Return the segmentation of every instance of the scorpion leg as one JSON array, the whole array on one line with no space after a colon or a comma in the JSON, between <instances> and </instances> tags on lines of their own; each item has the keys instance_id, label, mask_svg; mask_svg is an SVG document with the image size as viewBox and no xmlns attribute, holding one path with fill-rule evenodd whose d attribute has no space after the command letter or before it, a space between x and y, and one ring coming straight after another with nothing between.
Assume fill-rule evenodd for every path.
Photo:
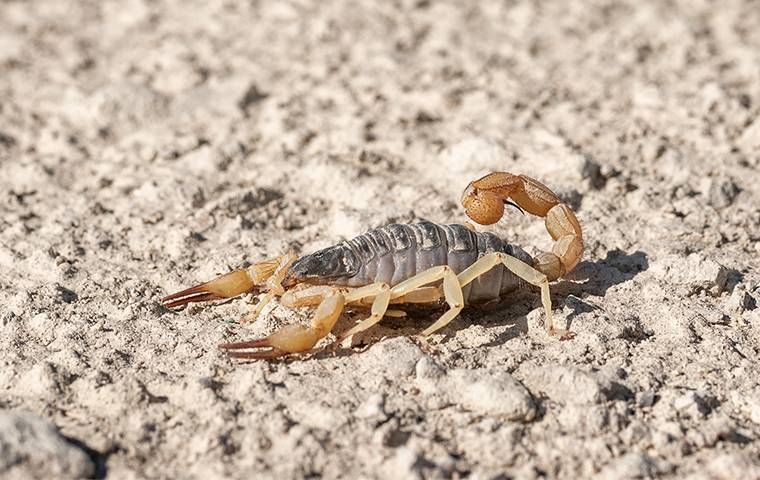
<instances>
[{"instance_id":1,"label":"scorpion leg","mask_svg":"<svg viewBox=\"0 0 760 480\"><path fill-rule=\"evenodd\" d=\"M425 285L438 281L442 279L442 291L449 308L440 318L425 330L421 334L426 336L445 326L459 314L464 306L464 302L462 290L457 277L453 270L448 266L437 266L424 271L398 284L391 289L391 300L407 296L413 297L415 291L424 290L426 295L430 295L431 291L428 288L422 289Z\"/></svg>"},{"instance_id":2,"label":"scorpion leg","mask_svg":"<svg viewBox=\"0 0 760 480\"><path fill-rule=\"evenodd\" d=\"M523 175L515 175L504 172L494 172L470 183L463 193L462 202L468 216L477 223L486 225L496 223L504 214L504 204L511 200L520 208L534 215L545 218L545 225L555 243L551 252L541 252L534 260L534 267L546 275L550 281L565 275L575 267L581 258L583 251L582 229L573 211L565 204L547 187L538 181Z\"/></svg>"},{"instance_id":3,"label":"scorpion leg","mask_svg":"<svg viewBox=\"0 0 760 480\"><path fill-rule=\"evenodd\" d=\"M273 273L266 279L267 292L252 311L242 317L241 319L242 323L251 322L256 319L265 306L273 299L275 295L283 295L285 292L282 286L282 282L290 266L296 259L295 255L290 253L283 256L279 257L280 261Z\"/></svg>"},{"instance_id":4,"label":"scorpion leg","mask_svg":"<svg viewBox=\"0 0 760 480\"><path fill-rule=\"evenodd\" d=\"M347 331L340 334L336 339L336 343L341 343L343 339L365 330L379 322L387 312L391 294L391 290L388 284L379 282L352 291L346 294L346 301L349 303L355 303L368 298L374 297L371 308L370 316L357 324Z\"/></svg>"},{"instance_id":5,"label":"scorpion leg","mask_svg":"<svg viewBox=\"0 0 760 480\"><path fill-rule=\"evenodd\" d=\"M541 288L541 298L543 306L545 310L546 318L545 324L547 331L550 335L554 335L556 332L554 328L548 279L546 275L533 267L509 255L499 252L494 252L485 255L459 274L458 278L462 286L467 285L475 279L487 272L499 264L503 264L507 269L522 279L533 285L537 286Z\"/></svg>"},{"instance_id":6,"label":"scorpion leg","mask_svg":"<svg viewBox=\"0 0 760 480\"><path fill-rule=\"evenodd\" d=\"M439 301L443 298L443 293L441 287L421 287L403 295L403 296L392 299L391 304L411 304L416 303L433 304Z\"/></svg>"},{"instance_id":7,"label":"scorpion leg","mask_svg":"<svg viewBox=\"0 0 760 480\"><path fill-rule=\"evenodd\" d=\"M289 325L263 339L232 343L220 344L219 348L226 351L230 357L241 359L271 359L292 353L304 352L313 348L319 340L323 338L331 331L340 315L345 304L345 297L341 292L336 292L322 301L316 311L309 327L301 325ZM241 350L257 349L253 351L241 351Z\"/></svg>"},{"instance_id":8,"label":"scorpion leg","mask_svg":"<svg viewBox=\"0 0 760 480\"><path fill-rule=\"evenodd\" d=\"M300 284L284 293L280 298L279 303L284 306L290 308L297 308L307 306L317 306L326 298L332 295L336 292L336 288L328 286L310 286L303 288L304 284Z\"/></svg>"}]
</instances>

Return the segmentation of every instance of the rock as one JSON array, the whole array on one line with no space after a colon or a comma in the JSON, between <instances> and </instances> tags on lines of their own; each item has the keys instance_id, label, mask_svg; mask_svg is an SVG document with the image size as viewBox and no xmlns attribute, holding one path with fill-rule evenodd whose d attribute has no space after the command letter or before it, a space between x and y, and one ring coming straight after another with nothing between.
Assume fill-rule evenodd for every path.
<instances>
[{"instance_id":1,"label":"rock","mask_svg":"<svg viewBox=\"0 0 760 480\"><path fill-rule=\"evenodd\" d=\"M667 148L665 140L659 137L650 138L642 139L641 149L640 151L642 158L645 162L652 163L663 155Z\"/></svg>"},{"instance_id":2,"label":"rock","mask_svg":"<svg viewBox=\"0 0 760 480\"><path fill-rule=\"evenodd\" d=\"M760 306L760 286L756 285L750 282L747 286L747 290L751 298L750 305L749 309L751 310ZM760 251L757 247L760 247L760 243L759 241L755 248Z\"/></svg>"},{"instance_id":3,"label":"rock","mask_svg":"<svg viewBox=\"0 0 760 480\"><path fill-rule=\"evenodd\" d=\"M25 412L2 412L0 416L0 476L11 473L22 478L75 478L92 477L95 472L95 465L85 452L68 441L59 433L54 425L31 413Z\"/></svg>"},{"instance_id":4,"label":"rock","mask_svg":"<svg viewBox=\"0 0 760 480\"><path fill-rule=\"evenodd\" d=\"M56 395L60 395L71 380L70 375L61 366L43 361L36 364L27 371L21 375L18 382L15 387L16 393L22 396L28 396L40 398L50 398Z\"/></svg>"},{"instance_id":5,"label":"rock","mask_svg":"<svg viewBox=\"0 0 760 480\"><path fill-rule=\"evenodd\" d=\"M698 395L694 391L689 391L674 400L672 405L674 409L678 411L680 415L684 415L693 418L700 419L710 412L710 409L706 402Z\"/></svg>"},{"instance_id":6,"label":"rock","mask_svg":"<svg viewBox=\"0 0 760 480\"><path fill-rule=\"evenodd\" d=\"M686 258L676 255L669 255L652 263L650 269L654 275L669 283L679 284L687 286L694 291L705 290L714 295L720 294L726 286L729 270L721 264L698 253L692 253Z\"/></svg>"},{"instance_id":7,"label":"rock","mask_svg":"<svg viewBox=\"0 0 760 480\"><path fill-rule=\"evenodd\" d=\"M633 452L613 460L604 468L596 478L601 479L617 479L640 478L652 478L671 469L670 465L664 462L658 462L644 453Z\"/></svg>"},{"instance_id":8,"label":"rock","mask_svg":"<svg viewBox=\"0 0 760 480\"><path fill-rule=\"evenodd\" d=\"M383 420L387 418L387 415L384 410L385 404L385 396L380 393L376 393L369 396L356 410L356 416L360 418L369 419L374 419Z\"/></svg>"},{"instance_id":9,"label":"rock","mask_svg":"<svg viewBox=\"0 0 760 480\"><path fill-rule=\"evenodd\" d=\"M689 277L688 283L693 286L704 289L715 295L719 294L725 287L728 277L728 269L714 260L701 258L697 253L687 256L687 269Z\"/></svg>"},{"instance_id":10,"label":"rock","mask_svg":"<svg viewBox=\"0 0 760 480\"><path fill-rule=\"evenodd\" d=\"M731 453L715 456L707 465L707 474L704 478L709 478L713 480L732 480L740 478L751 479L760 478L760 463L752 458L750 452L745 453Z\"/></svg>"},{"instance_id":11,"label":"rock","mask_svg":"<svg viewBox=\"0 0 760 480\"><path fill-rule=\"evenodd\" d=\"M656 398L656 394L654 390L647 390L638 395L637 401L640 407L650 407L655 404Z\"/></svg>"},{"instance_id":12,"label":"rock","mask_svg":"<svg viewBox=\"0 0 760 480\"><path fill-rule=\"evenodd\" d=\"M755 121L746 128L742 134L738 142L741 149L746 152L752 154L756 154L758 148L760 148L760 119L755 119Z\"/></svg>"},{"instance_id":13,"label":"rock","mask_svg":"<svg viewBox=\"0 0 760 480\"><path fill-rule=\"evenodd\" d=\"M708 204L716 208L724 208L730 206L740 190L736 184L730 179L716 179L714 178L709 180L707 187L707 194Z\"/></svg>"},{"instance_id":14,"label":"rock","mask_svg":"<svg viewBox=\"0 0 760 480\"><path fill-rule=\"evenodd\" d=\"M417 362L424 355L417 345L408 337L396 337L380 341L371 347L366 353L362 355L362 359L371 371L373 376L377 376L381 374L389 378L399 378L413 374L415 371Z\"/></svg>"},{"instance_id":15,"label":"rock","mask_svg":"<svg viewBox=\"0 0 760 480\"><path fill-rule=\"evenodd\" d=\"M747 310L753 310L756 306L755 298L750 294L744 286L738 285L733 291L727 301L726 300L725 310L730 313L741 313Z\"/></svg>"},{"instance_id":16,"label":"rock","mask_svg":"<svg viewBox=\"0 0 760 480\"><path fill-rule=\"evenodd\" d=\"M719 441L739 441L742 437L738 434L735 423L726 415L719 414L711 416L700 425L699 429L690 430L687 435L687 440L698 449L707 448L714 448Z\"/></svg>"},{"instance_id":17,"label":"rock","mask_svg":"<svg viewBox=\"0 0 760 480\"><path fill-rule=\"evenodd\" d=\"M576 436L588 436L600 434L609 423L609 411L606 406L596 405L584 405L570 404L563 407L558 416L558 420L565 430Z\"/></svg>"},{"instance_id":18,"label":"rock","mask_svg":"<svg viewBox=\"0 0 760 480\"><path fill-rule=\"evenodd\" d=\"M289 399L288 411L292 420L303 426L313 429L328 431L335 431L349 422L349 414L342 410L336 409L327 402L323 401L306 400L298 399Z\"/></svg>"},{"instance_id":19,"label":"rock","mask_svg":"<svg viewBox=\"0 0 760 480\"><path fill-rule=\"evenodd\" d=\"M760 425L760 388L755 388L742 391L735 391L731 393L730 397L733 404L740 409L746 418L759 425Z\"/></svg>"},{"instance_id":20,"label":"rock","mask_svg":"<svg viewBox=\"0 0 760 480\"><path fill-rule=\"evenodd\" d=\"M459 369L450 372L446 380L446 386L449 390L448 397L453 402L461 405L468 410L479 413L497 416L516 421L530 421L535 417L536 407L530 393L521 383L505 372L496 373L481 369L472 370L466 369Z\"/></svg>"},{"instance_id":21,"label":"rock","mask_svg":"<svg viewBox=\"0 0 760 480\"><path fill-rule=\"evenodd\" d=\"M469 411L487 415L493 415L509 420L526 422L532 420L536 414L536 406L530 393L521 383L505 372L496 372L484 369L458 369L435 376L418 378L417 385L423 393L430 395L431 399L445 402L458 405Z\"/></svg>"},{"instance_id":22,"label":"rock","mask_svg":"<svg viewBox=\"0 0 760 480\"><path fill-rule=\"evenodd\" d=\"M552 400L568 404L590 404L602 402L606 397L601 382L592 374L574 367L555 365L554 366L530 367L525 370L525 383L530 390L536 392L543 392Z\"/></svg>"},{"instance_id":23,"label":"rock","mask_svg":"<svg viewBox=\"0 0 760 480\"><path fill-rule=\"evenodd\" d=\"M669 441L675 439L680 439L684 436L684 432L682 427L680 423L676 421L663 421L657 425L656 433L664 435Z\"/></svg>"},{"instance_id":24,"label":"rock","mask_svg":"<svg viewBox=\"0 0 760 480\"><path fill-rule=\"evenodd\" d=\"M756 424L760 424L760 394L756 394L746 400L747 405L750 419Z\"/></svg>"},{"instance_id":25,"label":"rock","mask_svg":"<svg viewBox=\"0 0 760 480\"><path fill-rule=\"evenodd\" d=\"M417 363L415 367L416 377L418 379L429 379L436 380L445 374L445 370L439 365L435 361L431 356L423 356Z\"/></svg>"},{"instance_id":26,"label":"rock","mask_svg":"<svg viewBox=\"0 0 760 480\"><path fill-rule=\"evenodd\" d=\"M403 446L396 449L394 455L383 464L383 470L387 478L410 478L412 479L423 478L421 467L424 460L415 450L409 447Z\"/></svg>"}]
</instances>

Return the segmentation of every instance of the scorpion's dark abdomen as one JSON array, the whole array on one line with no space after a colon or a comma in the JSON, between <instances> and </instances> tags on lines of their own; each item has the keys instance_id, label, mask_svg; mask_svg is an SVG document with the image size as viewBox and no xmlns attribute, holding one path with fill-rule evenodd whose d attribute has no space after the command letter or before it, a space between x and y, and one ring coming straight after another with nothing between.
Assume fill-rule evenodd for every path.
<instances>
[{"instance_id":1,"label":"scorpion's dark abdomen","mask_svg":"<svg viewBox=\"0 0 760 480\"><path fill-rule=\"evenodd\" d=\"M394 224L370 231L358 237L301 258L290 268L290 274L298 280L356 287L378 282L385 282L392 286L434 266L448 265L458 274L477 260L486 253L497 251L507 253L529 262L531 258L521 250L513 248L494 235L486 232L475 232L462 225L439 225L428 221L414 224ZM480 277L464 289L465 299L474 300L489 300L498 298L500 293L517 287L519 280L502 266L498 266Z\"/></svg>"}]
</instances>

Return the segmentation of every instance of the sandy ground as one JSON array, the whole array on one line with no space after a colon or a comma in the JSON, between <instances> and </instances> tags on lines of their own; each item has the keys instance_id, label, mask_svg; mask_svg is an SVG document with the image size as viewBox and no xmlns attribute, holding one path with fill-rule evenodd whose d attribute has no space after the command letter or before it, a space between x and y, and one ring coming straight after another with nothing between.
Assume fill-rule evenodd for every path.
<instances>
[{"instance_id":1,"label":"sandy ground","mask_svg":"<svg viewBox=\"0 0 760 480\"><path fill-rule=\"evenodd\" d=\"M642 478L760 478L760 269L760 4L756 1L439 2L83 1L0 1L0 443L0 477L90 476L110 478ZM427 219L444 223L465 220L457 198L467 182L493 169L525 173L545 181L576 209L588 241L584 260L572 274L552 287L556 316L577 334L570 342L546 337L537 292L529 292L494 310L465 312L443 332L423 341L416 334L433 320L426 315L386 320L347 348L283 362L232 362L214 347L220 342L259 337L310 315L276 306L251 326L236 322L256 297L168 312L157 301L170 292L290 249L304 254L387 223ZM542 222L513 211L491 230L528 249L551 245ZM347 314L337 327L345 330L357 315Z\"/></svg>"}]
</instances>

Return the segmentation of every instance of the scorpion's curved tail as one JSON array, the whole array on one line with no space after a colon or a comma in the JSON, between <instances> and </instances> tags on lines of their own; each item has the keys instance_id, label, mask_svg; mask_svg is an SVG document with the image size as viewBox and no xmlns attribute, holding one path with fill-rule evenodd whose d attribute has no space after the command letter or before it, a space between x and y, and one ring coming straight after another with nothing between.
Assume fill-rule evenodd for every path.
<instances>
[{"instance_id":1,"label":"scorpion's curved tail","mask_svg":"<svg viewBox=\"0 0 760 480\"><path fill-rule=\"evenodd\" d=\"M534 260L534 267L546 275L550 281L565 275L573 269L581 259L584 247L581 227L575 215L568 205L563 203L549 188L532 178L522 175L516 175L504 172L494 172L470 183L463 193L462 203L468 216L477 223L487 225L495 223L503 216L505 202L511 201L527 212L545 219L546 228L555 242L551 252L541 252Z\"/></svg>"},{"instance_id":2,"label":"scorpion's curved tail","mask_svg":"<svg viewBox=\"0 0 760 480\"><path fill-rule=\"evenodd\" d=\"M190 303L229 298L249 292L254 292L266 286L272 292L278 293L282 288L279 283L288 267L293 260L293 255L286 255L254 264L247 268L233 271L223 275L215 279L175 293L160 299L163 306L167 308L179 307Z\"/></svg>"}]
</instances>

